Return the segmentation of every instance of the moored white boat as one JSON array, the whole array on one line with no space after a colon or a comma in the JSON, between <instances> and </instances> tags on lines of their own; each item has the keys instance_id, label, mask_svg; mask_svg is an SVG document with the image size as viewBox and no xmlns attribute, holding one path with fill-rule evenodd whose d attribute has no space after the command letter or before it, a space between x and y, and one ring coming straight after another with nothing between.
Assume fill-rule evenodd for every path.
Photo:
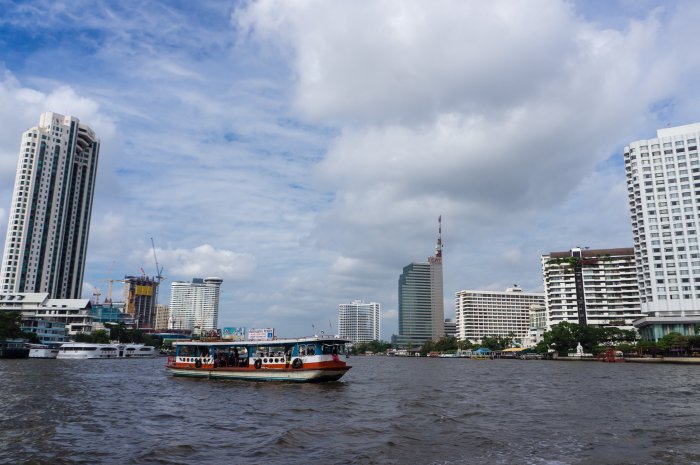
<instances>
[{"instance_id":1,"label":"moored white boat","mask_svg":"<svg viewBox=\"0 0 700 465\"><path fill-rule=\"evenodd\" d=\"M37 358L54 359L58 356L59 348L60 344L29 344L29 358Z\"/></svg>"},{"instance_id":2,"label":"moored white boat","mask_svg":"<svg viewBox=\"0 0 700 465\"><path fill-rule=\"evenodd\" d=\"M339 357L345 353L345 344L350 341L337 337L325 336L264 341L177 341L173 343L177 354L168 358L167 367L174 376L207 378L212 379L230 379L268 381L312 382L334 381L339 379L351 368Z\"/></svg>"},{"instance_id":3,"label":"moored white boat","mask_svg":"<svg viewBox=\"0 0 700 465\"><path fill-rule=\"evenodd\" d=\"M121 358L150 358L154 357L156 353L154 347L141 344L107 344L85 343L74 342L72 343L65 343L60 346L56 359L98 359Z\"/></svg>"}]
</instances>

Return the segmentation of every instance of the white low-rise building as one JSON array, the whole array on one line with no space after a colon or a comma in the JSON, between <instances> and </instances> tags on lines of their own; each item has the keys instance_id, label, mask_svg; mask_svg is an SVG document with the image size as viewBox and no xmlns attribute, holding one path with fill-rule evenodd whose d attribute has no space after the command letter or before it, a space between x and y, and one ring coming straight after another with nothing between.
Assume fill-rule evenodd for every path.
<instances>
[{"instance_id":1,"label":"white low-rise building","mask_svg":"<svg viewBox=\"0 0 700 465\"><path fill-rule=\"evenodd\" d=\"M21 313L24 320L31 319L60 323L64 324L68 335L74 335L80 332L93 332L93 318L91 310L91 303L89 299L50 299L48 293L11 293L9 294L0 294L0 311L17 311Z\"/></svg>"}]
</instances>

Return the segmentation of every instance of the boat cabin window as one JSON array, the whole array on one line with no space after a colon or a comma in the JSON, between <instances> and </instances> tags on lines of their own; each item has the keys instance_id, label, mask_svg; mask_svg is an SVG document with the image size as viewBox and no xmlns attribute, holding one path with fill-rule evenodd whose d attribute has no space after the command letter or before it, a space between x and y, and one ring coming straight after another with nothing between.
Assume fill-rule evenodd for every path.
<instances>
[{"instance_id":1,"label":"boat cabin window","mask_svg":"<svg viewBox=\"0 0 700 465\"><path fill-rule=\"evenodd\" d=\"M299 344L299 352L298 352L300 356L311 356L316 354L316 345L312 343L308 344Z\"/></svg>"},{"instance_id":2,"label":"boat cabin window","mask_svg":"<svg viewBox=\"0 0 700 465\"><path fill-rule=\"evenodd\" d=\"M345 354L345 344L328 344L324 343L322 346L322 353L328 355L340 355Z\"/></svg>"},{"instance_id":3,"label":"boat cabin window","mask_svg":"<svg viewBox=\"0 0 700 465\"><path fill-rule=\"evenodd\" d=\"M209 347L203 346L178 346L177 355L183 357L198 357L209 356Z\"/></svg>"}]
</instances>

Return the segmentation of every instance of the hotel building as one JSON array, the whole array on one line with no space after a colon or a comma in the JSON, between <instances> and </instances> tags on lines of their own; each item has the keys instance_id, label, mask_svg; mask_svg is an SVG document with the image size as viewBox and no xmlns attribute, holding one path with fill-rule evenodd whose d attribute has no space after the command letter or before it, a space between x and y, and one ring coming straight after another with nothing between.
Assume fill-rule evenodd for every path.
<instances>
[{"instance_id":1,"label":"hotel building","mask_svg":"<svg viewBox=\"0 0 700 465\"><path fill-rule=\"evenodd\" d=\"M544 293L524 293L520 287L507 288L504 292L493 291L463 290L456 293L456 330L458 339L478 343L485 337L511 337L521 344L525 344L529 341L530 319L530 306L544 304Z\"/></svg>"},{"instance_id":2,"label":"hotel building","mask_svg":"<svg viewBox=\"0 0 700 465\"><path fill-rule=\"evenodd\" d=\"M633 329L632 322L641 317L639 293L634 252L633 248L591 249L574 248L564 252L552 252L541 257L547 313L547 323L548 329L563 321L598 327L613 326L622 329Z\"/></svg>"},{"instance_id":3,"label":"hotel building","mask_svg":"<svg viewBox=\"0 0 700 465\"><path fill-rule=\"evenodd\" d=\"M654 334L654 339L673 325L662 326L672 318L674 325L686 325L690 333L694 323L700 320L700 253L698 239L700 207L700 158L698 152L698 140L700 136L700 123L659 129L655 138L633 142L624 148L624 158L628 195L634 239L634 251L637 264L636 272L640 289L641 311L646 317L637 326L644 338L645 333ZM659 325L659 331L647 331L655 325Z\"/></svg>"},{"instance_id":4,"label":"hotel building","mask_svg":"<svg viewBox=\"0 0 700 465\"><path fill-rule=\"evenodd\" d=\"M220 289L223 279L215 277L208 278L193 278L192 282L172 282L171 287L170 307L171 319L168 329L189 330L198 335L218 328L218 316L220 296Z\"/></svg>"},{"instance_id":5,"label":"hotel building","mask_svg":"<svg viewBox=\"0 0 700 465\"><path fill-rule=\"evenodd\" d=\"M81 296L100 143L93 131L76 118L48 112L41 115L39 125L23 133L0 274L0 293L48 293L52 298L75 299Z\"/></svg>"},{"instance_id":6,"label":"hotel building","mask_svg":"<svg viewBox=\"0 0 700 465\"><path fill-rule=\"evenodd\" d=\"M355 300L348 304L340 304L339 308L338 321L339 335L350 340L354 343L369 342L375 340L380 340L380 304L375 302L367 303L360 300Z\"/></svg>"}]
</instances>

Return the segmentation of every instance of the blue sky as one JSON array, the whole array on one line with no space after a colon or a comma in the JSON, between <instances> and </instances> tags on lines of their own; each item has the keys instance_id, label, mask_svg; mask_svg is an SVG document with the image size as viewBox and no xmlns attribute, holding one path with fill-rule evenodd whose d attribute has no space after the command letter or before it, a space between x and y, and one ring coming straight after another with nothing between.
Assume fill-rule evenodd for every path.
<instances>
[{"instance_id":1,"label":"blue sky","mask_svg":"<svg viewBox=\"0 0 700 465\"><path fill-rule=\"evenodd\" d=\"M387 340L397 327L397 280L404 264L425 260L433 251L439 214L444 218L446 315L454 315L453 294L462 289L502 289L516 283L531 291L542 290L539 255L580 245L594 248L632 246L621 157L622 147L630 141L654 137L656 128L699 121L698 57L695 45L700 6L694 2L608 1L400 1L100 2L0 2L0 232L3 241L22 131L37 124L40 113L47 110L74 115L97 131L102 143L86 275L85 296L97 287L105 294L108 280L155 269L149 242L153 236L166 277L159 301L167 304L170 281L209 276L224 277L220 322L225 325L277 328L281 335L298 336L337 322L337 304L359 298L383 305L382 336Z\"/></svg>"}]
</instances>

